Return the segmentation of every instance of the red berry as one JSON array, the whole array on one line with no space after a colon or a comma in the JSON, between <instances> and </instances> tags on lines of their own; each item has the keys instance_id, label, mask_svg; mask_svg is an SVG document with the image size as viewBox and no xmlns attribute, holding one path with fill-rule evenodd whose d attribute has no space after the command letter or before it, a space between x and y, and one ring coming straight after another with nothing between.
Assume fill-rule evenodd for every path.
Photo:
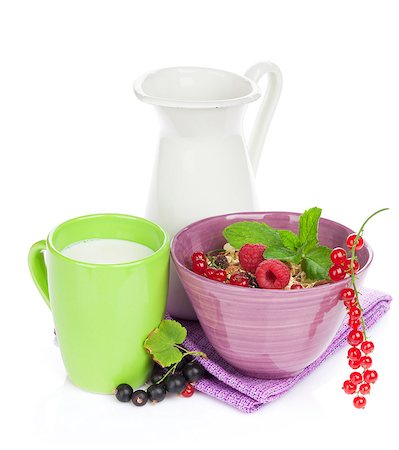
<instances>
[{"instance_id":1,"label":"red berry","mask_svg":"<svg viewBox=\"0 0 399 450\"><path fill-rule=\"evenodd\" d=\"M349 319L348 324L353 330L357 330L359 329L361 325L361 321L357 319L355 320L350 320Z\"/></svg>"},{"instance_id":2,"label":"red berry","mask_svg":"<svg viewBox=\"0 0 399 450\"><path fill-rule=\"evenodd\" d=\"M192 396L194 394L195 390L194 386L190 383L189 382L181 394L184 397L188 398Z\"/></svg>"},{"instance_id":3,"label":"red berry","mask_svg":"<svg viewBox=\"0 0 399 450\"><path fill-rule=\"evenodd\" d=\"M213 279L214 275L215 275L216 269L209 267L210 268L206 268L206 270L204 272L204 276L210 279Z\"/></svg>"},{"instance_id":4,"label":"red berry","mask_svg":"<svg viewBox=\"0 0 399 450\"><path fill-rule=\"evenodd\" d=\"M232 285L244 287L248 287L249 285L249 280L247 276L245 274L241 273L234 273L230 278L229 280Z\"/></svg>"},{"instance_id":5,"label":"red berry","mask_svg":"<svg viewBox=\"0 0 399 450\"><path fill-rule=\"evenodd\" d=\"M193 263L197 261L202 261L206 262L206 257L204 253L202 252L194 252L191 258Z\"/></svg>"},{"instance_id":6,"label":"red berry","mask_svg":"<svg viewBox=\"0 0 399 450\"><path fill-rule=\"evenodd\" d=\"M348 308L352 308L351 307L356 305L357 303L356 299L355 298L351 298L353 299L347 300L344 301L344 305Z\"/></svg>"},{"instance_id":7,"label":"red berry","mask_svg":"<svg viewBox=\"0 0 399 450\"><path fill-rule=\"evenodd\" d=\"M363 373L364 381L370 383L374 383L377 381L378 377L378 373L374 370L365 370L364 375Z\"/></svg>"},{"instance_id":8,"label":"red berry","mask_svg":"<svg viewBox=\"0 0 399 450\"><path fill-rule=\"evenodd\" d=\"M354 403L355 408L360 409L366 408L365 407L367 402L365 397L359 396L355 396L353 400L353 405Z\"/></svg>"},{"instance_id":9,"label":"red berry","mask_svg":"<svg viewBox=\"0 0 399 450\"><path fill-rule=\"evenodd\" d=\"M351 368L355 370L360 368L360 362L358 361L348 360L348 364Z\"/></svg>"},{"instance_id":10,"label":"red berry","mask_svg":"<svg viewBox=\"0 0 399 450\"><path fill-rule=\"evenodd\" d=\"M363 342L363 334L361 331L357 330L351 330L348 335L348 337L347 339L349 344L353 346L357 346Z\"/></svg>"},{"instance_id":11,"label":"red berry","mask_svg":"<svg viewBox=\"0 0 399 450\"><path fill-rule=\"evenodd\" d=\"M348 247L348 248L352 249L352 248L354 245L355 240L357 236L354 232L347 237L346 243ZM364 241L362 237L360 236L356 245L356 250L360 250L364 245Z\"/></svg>"},{"instance_id":12,"label":"red berry","mask_svg":"<svg viewBox=\"0 0 399 450\"><path fill-rule=\"evenodd\" d=\"M350 347L347 354L348 359L356 362L360 360L362 355L360 349L359 349L356 347Z\"/></svg>"},{"instance_id":13,"label":"red berry","mask_svg":"<svg viewBox=\"0 0 399 450\"><path fill-rule=\"evenodd\" d=\"M366 355L370 353L374 350L374 345L372 341L364 341L361 345L361 349Z\"/></svg>"},{"instance_id":14,"label":"red berry","mask_svg":"<svg viewBox=\"0 0 399 450\"><path fill-rule=\"evenodd\" d=\"M222 269L217 269L214 274L212 279L216 281L222 282L226 281L227 277L227 275L226 271Z\"/></svg>"},{"instance_id":15,"label":"red berry","mask_svg":"<svg viewBox=\"0 0 399 450\"><path fill-rule=\"evenodd\" d=\"M354 289L350 288L344 288L340 293L340 299L344 301L346 301L351 300L355 298L355 293Z\"/></svg>"},{"instance_id":16,"label":"red berry","mask_svg":"<svg viewBox=\"0 0 399 450\"><path fill-rule=\"evenodd\" d=\"M259 264L257 268L255 273L257 282L260 288L267 289L282 289L287 286L291 276L290 271L287 265L280 261L275 259L268 259L270 260L265 260Z\"/></svg>"},{"instance_id":17,"label":"red berry","mask_svg":"<svg viewBox=\"0 0 399 450\"><path fill-rule=\"evenodd\" d=\"M350 320L355 320L360 318L361 316L361 310L356 306L352 306L348 312Z\"/></svg>"},{"instance_id":18,"label":"red berry","mask_svg":"<svg viewBox=\"0 0 399 450\"><path fill-rule=\"evenodd\" d=\"M371 367L372 363L372 358L369 356L362 356L359 362L361 366L365 369L369 369Z\"/></svg>"},{"instance_id":19,"label":"red berry","mask_svg":"<svg viewBox=\"0 0 399 450\"><path fill-rule=\"evenodd\" d=\"M255 273L256 269L261 262L264 261L263 254L266 249L266 246L262 244L245 244L240 250L238 255L240 264L243 269L248 272Z\"/></svg>"},{"instance_id":20,"label":"red berry","mask_svg":"<svg viewBox=\"0 0 399 450\"><path fill-rule=\"evenodd\" d=\"M192 270L196 273L202 275L205 271L207 269L207 265L206 261L200 260L198 260L193 262Z\"/></svg>"},{"instance_id":21,"label":"red berry","mask_svg":"<svg viewBox=\"0 0 399 450\"><path fill-rule=\"evenodd\" d=\"M303 289L303 286L299 284L293 284L290 289L292 290L296 290Z\"/></svg>"},{"instance_id":22,"label":"red berry","mask_svg":"<svg viewBox=\"0 0 399 450\"><path fill-rule=\"evenodd\" d=\"M359 392L364 395L369 394L371 389L371 385L369 383L365 382L359 386Z\"/></svg>"},{"instance_id":23,"label":"red berry","mask_svg":"<svg viewBox=\"0 0 399 450\"><path fill-rule=\"evenodd\" d=\"M333 264L341 264L345 261L347 256L346 253L345 249L344 249L340 247L336 247L338 248L334 248L331 252L330 257Z\"/></svg>"},{"instance_id":24,"label":"red berry","mask_svg":"<svg viewBox=\"0 0 399 450\"><path fill-rule=\"evenodd\" d=\"M329 275L331 280L334 281L339 281L344 279L346 274L342 266L335 264L329 270Z\"/></svg>"},{"instance_id":25,"label":"red berry","mask_svg":"<svg viewBox=\"0 0 399 450\"><path fill-rule=\"evenodd\" d=\"M353 384L350 380L346 380L343 384L343 386L342 388L346 394L354 394L356 391L356 385Z\"/></svg>"},{"instance_id":26,"label":"red berry","mask_svg":"<svg viewBox=\"0 0 399 450\"><path fill-rule=\"evenodd\" d=\"M363 377L361 373L357 372L352 372L349 377L351 382L355 385L356 385L360 384L363 380Z\"/></svg>"},{"instance_id":27,"label":"red berry","mask_svg":"<svg viewBox=\"0 0 399 450\"><path fill-rule=\"evenodd\" d=\"M351 259L349 258L344 262L343 267L345 272L350 272L351 270ZM355 259L353 262L353 267L354 273L357 273L359 269L359 262Z\"/></svg>"}]
</instances>

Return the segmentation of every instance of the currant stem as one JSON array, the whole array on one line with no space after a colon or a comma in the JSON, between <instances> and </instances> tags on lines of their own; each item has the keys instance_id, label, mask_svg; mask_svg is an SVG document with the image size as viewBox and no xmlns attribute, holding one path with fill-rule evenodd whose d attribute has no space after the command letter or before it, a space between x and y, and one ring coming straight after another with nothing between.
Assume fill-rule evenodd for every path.
<instances>
[{"instance_id":1,"label":"currant stem","mask_svg":"<svg viewBox=\"0 0 399 450\"><path fill-rule=\"evenodd\" d=\"M355 293L355 297L357 305L363 313L363 309L360 303L359 298L359 293L356 284L356 279L354 269L354 262L356 258L355 256L356 248L358 242L363 233L365 226L371 218L381 212L390 209L388 208L384 208L375 212L367 218L361 227L355 238L353 245L351 249L351 260L350 267L351 279L351 283ZM366 340L368 339L367 335L367 331L364 319L362 314L361 319L364 339Z\"/></svg>"}]
</instances>

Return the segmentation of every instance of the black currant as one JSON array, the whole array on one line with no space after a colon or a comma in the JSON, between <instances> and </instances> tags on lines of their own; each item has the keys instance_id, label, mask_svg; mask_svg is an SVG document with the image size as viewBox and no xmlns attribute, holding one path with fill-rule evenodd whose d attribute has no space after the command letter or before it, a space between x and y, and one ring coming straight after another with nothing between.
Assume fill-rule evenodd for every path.
<instances>
[{"instance_id":1,"label":"black currant","mask_svg":"<svg viewBox=\"0 0 399 450\"><path fill-rule=\"evenodd\" d=\"M183 374L187 381L192 382L193 382L197 381L203 377L204 373L204 368L197 362L191 362L187 364L186 364L183 369Z\"/></svg>"},{"instance_id":2,"label":"black currant","mask_svg":"<svg viewBox=\"0 0 399 450\"><path fill-rule=\"evenodd\" d=\"M150 400L156 402L160 402L165 399L166 394L166 390L164 385L162 384L154 384L150 386L149 386L147 390L147 393Z\"/></svg>"},{"instance_id":3,"label":"black currant","mask_svg":"<svg viewBox=\"0 0 399 450\"><path fill-rule=\"evenodd\" d=\"M127 384L124 383L117 386L115 393L116 398L121 402L128 402L132 399L133 390L131 386Z\"/></svg>"},{"instance_id":4,"label":"black currant","mask_svg":"<svg viewBox=\"0 0 399 450\"><path fill-rule=\"evenodd\" d=\"M132 401L134 405L139 406L144 406L147 402L149 397L147 393L143 390L137 390L133 393L132 397Z\"/></svg>"},{"instance_id":5,"label":"black currant","mask_svg":"<svg viewBox=\"0 0 399 450\"><path fill-rule=\"evenodd\" d=\"M184 366L188 363L192 361L193 361L194 357L191 355L187 355L182 358L182 359L177 365L175 371L176 372L181 372Z\"/></svg>"},{"instance_id":6,"label":"black currant","mask_svg":"<svg viewBox=\"0 0 399 450\"><path fill-rule=\"evenodd\" d=\"M156 371L153 372L151 376L150 381L152 384L156 384L160 382L164 376L164 373L161 371L156 370Z\"/></svg>"},{"instance_id":7,"label":"black currant","mask_svg":"<svg viewBox=\"0 0 399 450\"><path fill-rule=\"evenodd\" d=\"M165 384L167 391L171 393L180 394L185 388L187 383L185 378L182 375L178 374L170 374L166 379Z\"/></svg>"}]
</instances>

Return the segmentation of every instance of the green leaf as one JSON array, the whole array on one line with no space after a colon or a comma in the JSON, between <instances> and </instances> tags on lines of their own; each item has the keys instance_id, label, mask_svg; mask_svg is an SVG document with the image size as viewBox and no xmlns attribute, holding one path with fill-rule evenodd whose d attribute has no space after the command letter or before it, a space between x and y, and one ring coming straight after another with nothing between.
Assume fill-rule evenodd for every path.
<instances>
[{"instance_id":1,"label":"green leaf","mask_svg":"<svg viewBox=\"0 0 399 450\"><path fill-rule=\"evenodd\" d=\"M281 261L291 262L298 265L301 260L301 254L294 250L284 247L268 247L265 251L263 255L264 259L277 259Z\"/></svg>"},{"instance_id":2,"label":"green leaf","mask_svg":"<svg viewBox=\"0 0 399 450\"><path fill-rule=\"evenodd\" d=\"M322 209L315 207L306 211L300 216L299 223L299 244L303 247L303 251L305 254L312 249L318 245L318 224L321 214Z\"/></svg>"},{"instance_id":3,"label":"green leaf","mask_svg":"<svg viewBox=\"0 0 399 450\"><path fill-rule=\"evenodd\" d=\"M237 222L228 226L224 229L223 234L226 239L231 245L237 249L239 249L244 245L250 243L254 244L259 243L269 246L282 246L282 241L278 232L267 224L262 222L252 222L245 221L241 222Z\"/></svg>"},{"instance_id":4,"label":"green leaf","mask_svg":"<svg viewBox=\"0 0 399 450\"><path fill-rule=\"evenodd\" d=\"M329 269L332 265L330 258L331 249L327 247L323 246L318 246L310 250L309 250L302 261L301 265L306 274L308 279L313 280L322 280L327 278Z\"/></svg>"},{"instance_id":5,"label":"green leaf","mask_svg":"<svg viewBox=\"0 0 399 450\"><path fill-rule=\"evenodd\" d=\"M182 354L180 350L174 346L176 344L180 344L185 340L187 333L186 329L179 323L173 320L163 320L158 327L149 334L144 343L144 347L147 352L152 355L153 360L164 367L167 367L182 360Z\"/></svg>"},{"instance_id":6,"label":"green leaf","mask_svg":"<svg viewBox=\"0 0 399 450\"><path fill-rule=\"evenodd\" d=\"M288 230L277 230L281 238L284 247L294 250L297 250L299 246L299 239L297 235L293 232Z\"/></svg>"}]
</instances>

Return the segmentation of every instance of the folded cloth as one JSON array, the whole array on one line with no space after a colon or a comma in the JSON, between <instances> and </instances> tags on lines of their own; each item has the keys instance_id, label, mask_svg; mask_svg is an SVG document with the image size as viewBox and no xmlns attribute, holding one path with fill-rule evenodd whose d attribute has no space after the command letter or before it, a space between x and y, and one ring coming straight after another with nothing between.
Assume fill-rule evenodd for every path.
<instances>
[{"instance_id":1,"label":"folded cloth","mask_svg":"<svg viewBox=\"0 0 399 450\"><path fill-rule=\"evenodd\" d=\"M349 328L345 319L334 338L323 354L301 372L295 376L283 379L267 380L245 376L241 374L219 356L206 337L199 323L192 321L179 321L186 327L188 334L183 346L191 351L201 351L207 354L208 359L201 359L200 362L209 373L209 377L200 380L196 385L196 389L231 405L236 408L248 413L256 411L262 406L282 396L297 383L312 372L324 361L338 350L347 344L347 336ZM363 289L362 293L361 302L363 309L363 315L367 328L372 327L388 310L392 298L387 294L374 290Z\"/></svg>"}]
</instances>

